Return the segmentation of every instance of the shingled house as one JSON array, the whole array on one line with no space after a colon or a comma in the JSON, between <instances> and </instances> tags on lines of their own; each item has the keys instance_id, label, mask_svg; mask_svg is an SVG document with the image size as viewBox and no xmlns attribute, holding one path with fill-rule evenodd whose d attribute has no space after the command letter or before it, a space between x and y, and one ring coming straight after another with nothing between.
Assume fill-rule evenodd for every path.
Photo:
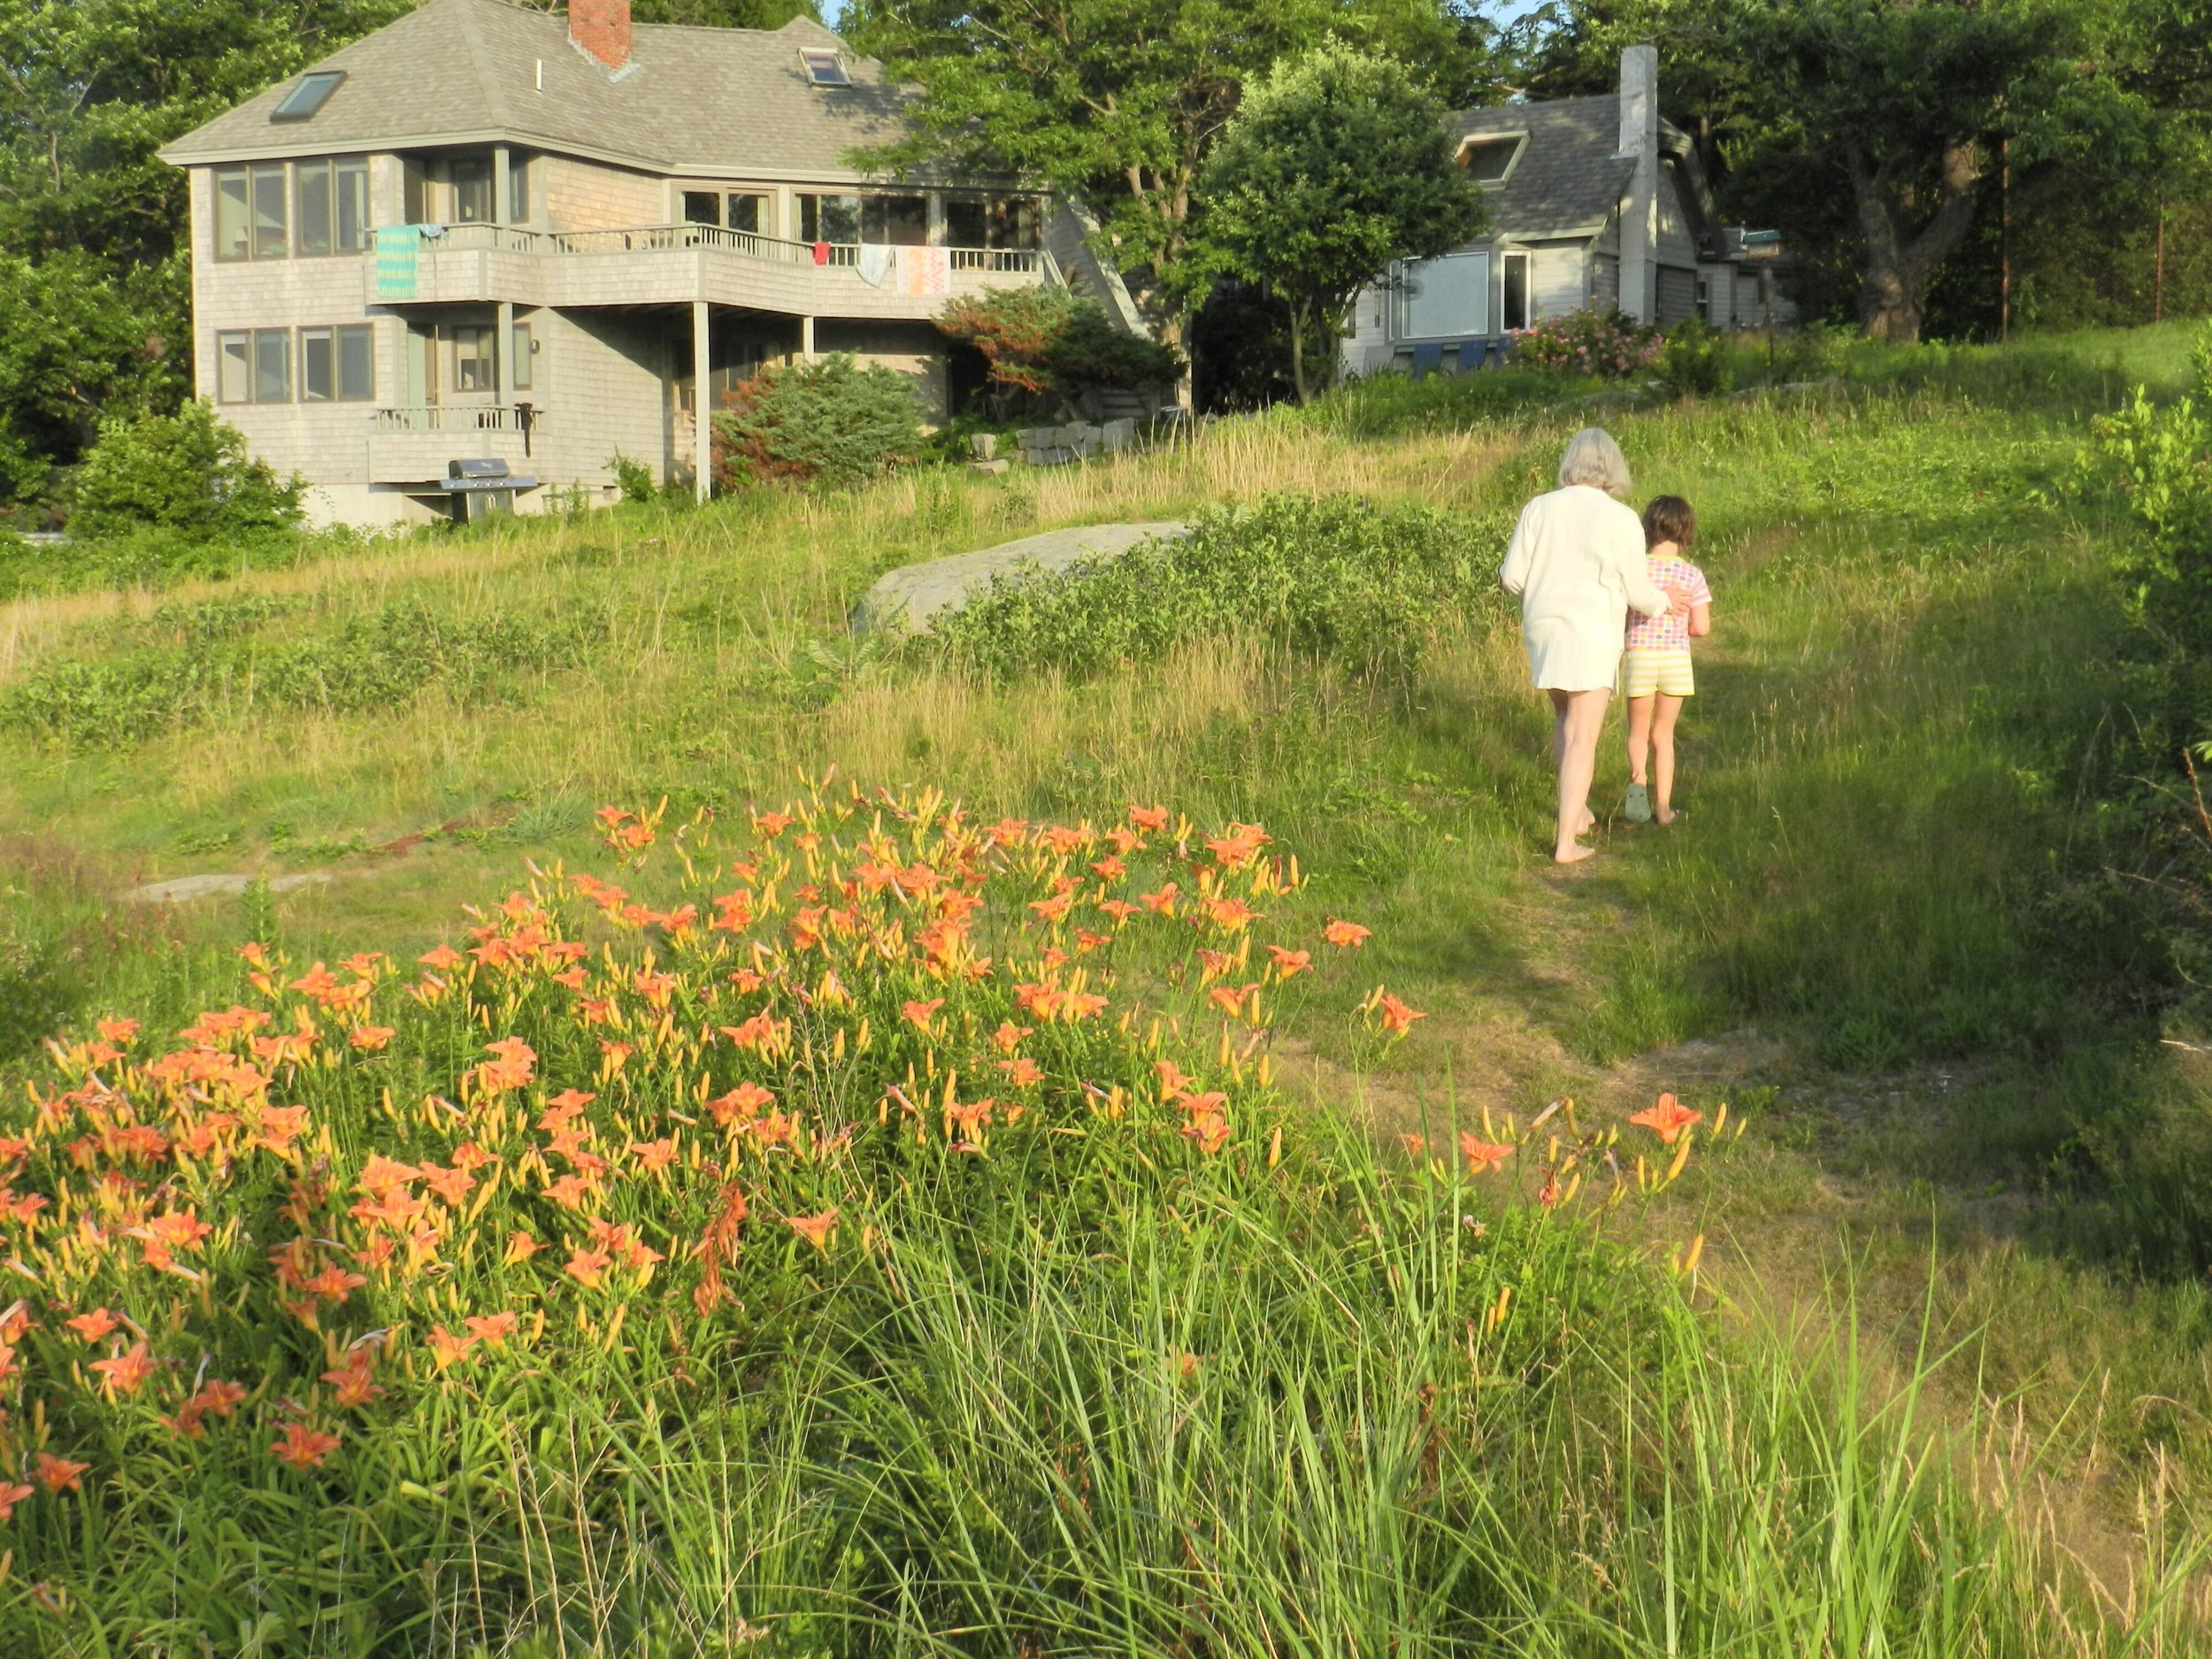
<instances>
[{"instance_id":1,"label":"shingled house","mask_svg":"<svg viewBox=\"0 0 2212 1659\"><path fill-rule=\"evenodd\" d=\"M910 375L929 415L946 411L949 344L932 324L949 295L1048 281L1089 256L1046 198L996 180L926 176L889 185L852 166L849 153L900 136L907 94L823 27L803 19L773 31L632 25L629 0L572 0L565 18L499 0L429 0L419 9L173 142L161 153L189 173L196 383L270 465L310 480L318 518L361 524L403 522L449 511L449 464L498 461L550 487L611 495L617 452L703 491L710 447L696 410L763 364L847 351Z\"/></svg>"},{"instance_id":2,"label":"shingled house","mask_svg":"<svg viewBox=\"0 0 2212 1659\"><path fill-rule=\"evenodd\" d=\"M1665 326L1698 315L1717 328L1760 326L1789 320L1787 301L1776 292L1774 239L1721 227L1691 140L1660 114L1656 48L1644 43L1624 50L1616 93L1463 111L1446 118L1460 161L1486 188L1490 219L1483 237L1439 258L1403 263L1356 299L1341 365L1356 374L1481 361L1502 339L1543 319L1583 307L1617 308L1634 319Z\"/></svg>"}]
</instances>

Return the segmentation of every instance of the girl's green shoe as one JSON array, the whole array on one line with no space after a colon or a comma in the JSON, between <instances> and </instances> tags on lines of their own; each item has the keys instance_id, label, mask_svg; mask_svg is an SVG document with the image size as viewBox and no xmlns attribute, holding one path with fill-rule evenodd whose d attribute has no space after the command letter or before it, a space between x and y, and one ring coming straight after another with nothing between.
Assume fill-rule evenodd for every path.
<instances>
[{"instance_id":1,"label":"girl's green shoe","mask_svg":"<svg viewBox=\"0 0 2212 1659\"><path fill-rule=\"evenodd\" d=\"M1647 825L1653 821L1654 813L1647 785L1632 783L1627 788L1624 811L1625 821L1632 825Z\"/></svg>"}]
</instances>

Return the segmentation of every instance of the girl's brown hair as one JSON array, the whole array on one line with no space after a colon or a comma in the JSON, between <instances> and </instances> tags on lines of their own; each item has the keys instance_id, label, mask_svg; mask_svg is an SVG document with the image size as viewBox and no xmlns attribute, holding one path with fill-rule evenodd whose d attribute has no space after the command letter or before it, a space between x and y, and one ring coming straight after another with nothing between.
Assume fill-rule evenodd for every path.
<instances>
[{"instance_id":1,"label":"girl's brown hair","mask_svg":"<svg viewBox=\"0 0 2212 1659\"><path fill-rule=\"evenodd\" d=\"M1647 547L1671 541L1680 547L1687 547L1694 540L1696 530L1696 516L1689 503L1684 498L1674 495L1661 495L1653 499L1643 511L1642 519Z\"/></svg>"}]
</instances>

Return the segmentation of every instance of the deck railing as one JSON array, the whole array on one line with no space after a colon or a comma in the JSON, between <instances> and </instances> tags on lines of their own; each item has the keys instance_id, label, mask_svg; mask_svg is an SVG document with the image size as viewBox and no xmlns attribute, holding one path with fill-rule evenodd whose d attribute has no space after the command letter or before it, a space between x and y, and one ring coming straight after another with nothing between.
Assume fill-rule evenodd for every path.
<instances>
[{"instance_id":1,"label":"deck railing","mask_svg":"<svg viewBox=\"0 0 2212 1659\"><path fill-rule=\"evenodd\" d=\"M780 264L851 268L860 264L861 244L839 242L812 243L695 223L541 233L516 227L476 223L421 228L424 250L492 251L557 256L710 249ZM1042 272L1046 257L1040 249L947 248L951 270L1026 274Z\"/></svg>"},{"instance_id":2,"label":"deck railing","mask_svg":"<svg viewBox=\"0 0 2212 1659\"><path fill-rule=\"evenodd\" d=\"M523 430L522 408L529 408L528 425L533 432L544 426L546 416L542 408L531 405L465 404L442 404L405 407L380 407L373 411L373 430L381 433L456 434L468 432L518 432Z\"/></svg>"}]
</instances>

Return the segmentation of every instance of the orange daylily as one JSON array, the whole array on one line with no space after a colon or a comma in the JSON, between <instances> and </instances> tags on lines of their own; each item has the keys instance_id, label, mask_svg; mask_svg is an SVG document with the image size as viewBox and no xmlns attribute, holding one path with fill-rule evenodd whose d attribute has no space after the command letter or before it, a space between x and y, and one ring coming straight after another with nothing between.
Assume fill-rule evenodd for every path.
<instances>
[{"instance_id":1,"label":"orange daylily","mask_svg":"<svg viewBox=\"0 0 2212 1659\"><path fill-rule=\"evenodd\" d=\"M1409 1031L1416 1020L1428 1017L1426 1013L1413 1010L1394 995L1384 994L1376 1003L1384 1032L1402 1035Z\"/></svg>"},{"instance_id":2,"label":"orange daylily","mask_svg":"<svg viewBox=\"0 0 2212 1659\"><path fill-rule=\"evenodd\" d=\"M104 1377L107 1387L119 1394L134 1394L151 1376L156 1365L149 1355L147 1343L142 1339L127 1351L92 1363L90 1369Z\"/></svg>"},{"instance_id":3,"label":"orange daylily","mask_svg":"<svg viewBox=\"0 0 2212 1659\"><path fill-rule=\"evenodd\" d=\"M88 1463L68 1460L41 1451L35 1459L35 1478L49 1493L58 1495L65 1491L81 1491L81 1476L90 1466Z\"/></svg>"},{"instance_id":4,"label":"orange daylily","mask_svg":"<svg viewBox=\"0 0 2212 1659\"><path fill-rule=\"evenodd\" d=\"M909 1000L902 1007L902 1017L925 1033L929 1033L935 1012L944 1005L945 999L939 997L924 1002Z\"/></svg>"},{"instance_id":5,"label":"orange daylily","mask_svg":"<svg viewBox=\"0 0 2212 1659\"><path fill-rule=\"evenodd\" d=\"M305 1424L296 1421L288 1425L284 1433L273 1446L273 1451L277 1457L299 1471L321 1467L328 1454L336 1449L342 1442L339 1435L309 1428Z\"/></svg>"},{"instance_id":6,"label":"orange daylily","mask_svg":"<svg viewBox=\"0 0 2212 1659\"><path fill-rule=\"evenodd\" d=\"M1371 936L1370 929L1353 922L1332 918L1324 929L1323 937L1327 943L1340 948L1359 948Z\"/></svg>"},{"instance_id":7,"label":"orange daylily","mask_svg":"<svg viewBox=\"0 0 2212 1659\"><path fill-rule=\"evenodd\" d=\"M1471 1133L1463 1132L1459 1135L1460 1148L1467 1163L1469 1174L1480 1174L1499 1167L1518 1149L1515 1145L1486 1141Z\"/></svg>"},{"instance_id":8,"label":"orange daylily","mask_svg":"<svg viewBox=\"0 0 2212 1659\"><path fill-rule=\"evenodd\" d=\"M104 1306L65 1321L65 1326L78 1333L88 1343L96 1343L115 1329L120 1321Z\"/></svg>"},{"instance_id":9,"label":"orange daylily","mask_svg":"<svg viewBox=\"0 0 2212 1659\"><path fill-rule=\"evenodd\" d=\"M35 1488L27 1483L0 1484L0 1523L12 1518L14 1508L24 1500L33 1495Z\"/></svg>"},{"instance_id":10,"label":"orange daylily","mask_svg":"<svg viewBox=\"0 0 2212 1659\"><path fill-rule=\"evenodd\" d=\"M1662 1094L1653 1107L1631 1116L1630 1123L1651 1129L1665 1146L1673 1146L1683 1131L1703 1120L1703 1113L1683 1107L1673 1094Z\"/></svg>"},{"instance_id":11,"label":"orange daylily","mask_svg":"<svg viewBox=\"0 0 2212 1659\"><path fill-rule=\"evenodd\" d=\"M788 1216L785 1217L787 1225L798 1235L820 1250L826 1251L828 1237L837 1225L840 1211L833 1207L817 1215L804 1217Z\"/></svg>"}]
</instances>

